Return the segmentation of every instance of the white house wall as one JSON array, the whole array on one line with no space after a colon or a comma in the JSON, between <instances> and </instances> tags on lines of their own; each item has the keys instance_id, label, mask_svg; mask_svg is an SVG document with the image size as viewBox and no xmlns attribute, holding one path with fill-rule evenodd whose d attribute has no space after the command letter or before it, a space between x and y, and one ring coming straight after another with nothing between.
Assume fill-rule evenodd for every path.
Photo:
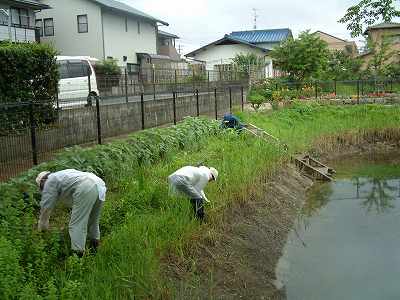
<instances>
[{"instance_id":1,"label":"white house wall","mask_svg":"<svg viewBox=\"0 0 400 300\"><path fill-rule=\"evenodd\" d=\"M137 63L137 57L136 53L142 53L157 54L157 43L156 28L154 24L132 17L128 17L128 31L126 31L125 16L103 10L103 19L105 55L107 57L112 57L118 60L119 64L123 66L123 55L128 57L127 63ZM138 32L138 27L137 22L140 21L140 35Z\"/></svg>"},{"instance_id":2,"label":"white house wall","mask_svg":"<svg viewBox=\"0 0 400 300\"><path fill-rule=\"evenodd\" d=\"M42 0L41 3L47 4L54 9L44 10L36 14L36 19L53 18L54 24L54 36L47 37L45 36L41 37L41 41L54 45L61 55L84 56L91 56L99 59L103 59L103 45L101 19L101 9L98 5L91 1L83 0ZM88 18L88 33L78 33L77 16L87 14Z\"/></svg>"},{"instance_id":3,"label":"white house wall","mask_svg":"<svg viewBox=\"0 0 400 300\"><path fill-rule=\"evenodd\" d=\"M260 43L256 45L262 47L264 48L267 49L272 49L279 45L279 43Z\"/></svg>"},{"instance_id":4,"label":"white house wall","mask_svg":"<svg viewBox=\"0 0 400 300\"><path fill-rule=\"evenodd\" d=\"M238 54L245 54L252 53L258 56L263 57L265 56L265 53L259 49L253 48L245 45L239 44L233 45L220 45L216 46L214 45L207 48L198 52L194 57L196 60L205 61L207 70L211 70L214 69L214 66L220 64L228 64L232 63L232 59Z\"/></svg>"}]
</instances>

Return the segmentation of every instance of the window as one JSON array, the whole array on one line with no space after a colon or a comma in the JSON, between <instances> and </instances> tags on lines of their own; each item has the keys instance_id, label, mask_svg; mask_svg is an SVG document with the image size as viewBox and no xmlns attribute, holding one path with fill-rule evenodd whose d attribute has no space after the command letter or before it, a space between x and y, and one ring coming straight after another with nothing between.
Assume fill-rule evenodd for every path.
<instances>
[{"instance_id":1,"label":"window","mask_svg":"<svg viewBox=\"0 0 400 300\"><path fill-rule=\"evenodd\" d=\"M5 10L0 9L0 24L3 25L8 25L8 20L9 18L5 11Z\"/></svg>"},{"instance_id":2,"label":"window","mask_svg":"<svg viewBox=\"0 0 400 300\"><path fill-rule=\"evenodd\" d=\"M60 79L64 79L69 78L68 69L67 61L60 61L58 62L57 62L59 74L60 75Z\"/></svg>"},{"instance_id":3,"label":"window","mask_svg":"<svg viewBox=\"0 0 400 300\"><path fill-rule=\"evenodd\" d=\"M87 33L88 31L88 19L87 15L78 15L77 17L78 29L78 33Z\"/></svg>"},{"instance_id":4,"label":"window","mask_svg":"<svg viewBox=\"0 0 400 300\"><path fill-rule=\"evenodd\" d=\"M19 10L19 14L20 24L21 26L28 27L29 25L29 19L28 10L26 9L20 8Z\"/></svg>"},{"instance_id":5,"label":"window","mask_svg":"<svg viewBox=\"0 0 400 300\"><path fill-rule=\"evenodd\" d=\"M128 19L129 18L125 17L125 31L128 32Z\"/></svg>"},{"instance_id":6,"label":"window","mask_svg":"<svg viewBox=\"0 0 400 300\"><path fill-rule=\"evenodd\" d=\"M40 30L39 31L40 37L44 36L43 35L43 28L42 19L36 19L35 24L36 29Z\"/></svg>"},{"instance_id":7,"label":"window","mask_svg":"<svg viewBox=\"0 0 400 300\"><path fill-rule=\"evenodd\" d=\"M138 74L139 72L139 64L137 64L127 63L127 70L128 74Z\"/></svg>"},{"instance_id":8,"label":"window","mask_svg":"<svg viewBox=\"0 0 400 300\"><path fill-rule=\"evenodd\" d=\"M28 10L23 8L11 8L11 16L12 24L14 25L18 25L21 27L29 27L30 23L30 19Z\"/></svg>"},{"instance_id":9,"label":"window","mask_svg":"<svg viewBox=\"0 0 400 300\"><path fill-rule=\"evenodd\" d=\"M69 60L68 63L68 77L71 78L84 77L88 76L88 73L91 74L91 70L88 63L86 61L82 61L78 60L77 61L73 60Z\"/></svg>"},{"instance_id":10,"label":"window","mask_svg":"<svg viewBox=\"0 0 400 300\"><path fill-rule=\"evenodd\" d=\"M142 33L141 32L141 26L140 21L137 22L137 26L138 34Z\"/></svg>"},{"instance_id":11,"label":"window","mask_svg":"<svg viewBox=\"0 0 400 300\"><path fill-rule=\"evenodd\" d=\"M46 18L48 19L43 19L44 25L44 36L54 36L54 25L53 18Z\"/></svg>"}]
</instances>

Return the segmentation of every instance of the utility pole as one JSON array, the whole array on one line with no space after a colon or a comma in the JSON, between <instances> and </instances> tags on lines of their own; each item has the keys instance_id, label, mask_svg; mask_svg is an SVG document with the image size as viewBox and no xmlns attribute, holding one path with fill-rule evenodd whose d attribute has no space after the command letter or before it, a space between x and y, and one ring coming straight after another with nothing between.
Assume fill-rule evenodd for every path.
<instances>
[{"instance_id":1,"label":"utility pole","mask_svg":"<svg viewBox=\"0 0 400 300\"><path fill-rule=\"evenodd\" d=\"M257 20L258 16L257 13L257 9L255 8L251 9L253 10L253 14L254 20L253 18L254 22L253 29L256 30L257 28Z\"/></svg>"},{"instance_id":2,"label":"utility pole","mask_svg":"<svg viewBox=\"0 0 400 300\"><path fill-rule=\"evenodd\" d=\"M180 55L183 49L183 47L180 43L178 46L178 52Z\"/></svg>"}]
</instances>

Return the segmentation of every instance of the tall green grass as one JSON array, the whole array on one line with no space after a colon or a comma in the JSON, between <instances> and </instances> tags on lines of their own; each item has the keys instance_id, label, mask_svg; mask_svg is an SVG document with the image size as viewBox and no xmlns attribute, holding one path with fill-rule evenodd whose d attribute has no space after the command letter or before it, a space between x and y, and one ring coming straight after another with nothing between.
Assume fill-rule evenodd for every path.
<instances>
[{"instance_id":1,"label":"tall green grass","mask_svg":"<svg viewBox=\"0 0 400 300\"><path fill-rule=\"evenodd\" d=\"M271 113L245 113L239 114L245 122L250 122L264 128L288 144L289 152L285 153L276 145L267 143L247 134L218 130L218 124L212 121L186 124L182 134L163 134L162 129L154 134L150 132L145 140L130 140L102 147L94 157L80 149L60 157L54 168L73 167L91 170L105 177L109 189L102 219L102 247L96 256L88 256L81 260L71 256L64 260L58 255L42 257L42 253L51 253L51 238L45 239L42 248L33 247L39 260L32 268L30 277L21 274L21 262L17 255L13 257L11 238L0 238L0 266L8 266L6 271L0 271L6 277L0 278L0 294L5 298L12 298L16 295L38 299L42 296L50 297L92 299L173 298L174 292L161 270L163 257L168 253L183 256L190 251L193 234L208 234L209 224L216 224L227 207L234 201L246 201L251 191L257 189L266 174L270 174L294 153L309 149L313 141L321 136L362 129L380 129L400 126L400 108L373 105L344 107L324 106L313 104L307 105L295 103L292 107ZM217 182L209 184L206 191L211 202L205 209L209 218L208 223L201 225L192 219L188 200L168 195L167 176L179 167L189 164L193 165L201 162L217 168L221 175ZM9 193L16 192L15 186L21 186L21 180L17 181L19 185L13 184L13 188L2 190ZM58 249L60 242L54 238L54 249ZM31 183L34 175L23 177ZM12 276L7 276L10 268L15 270ZM52 276L45 270L50 264ZM34 278L32 285L26 278ZM15 212L24 208L15 206ZM10 260L12 264L5 264L1 262ZM19 240L22 244L30 241ZM196 138L187 138L192 134ZM38 235L38 241L44 240Z\"/></svg>"}]
</instances>

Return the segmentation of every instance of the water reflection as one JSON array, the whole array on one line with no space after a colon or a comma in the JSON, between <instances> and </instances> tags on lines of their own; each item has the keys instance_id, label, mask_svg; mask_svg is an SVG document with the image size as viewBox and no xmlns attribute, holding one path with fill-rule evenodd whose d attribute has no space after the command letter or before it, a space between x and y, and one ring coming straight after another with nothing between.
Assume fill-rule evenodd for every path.
<instances>
[{"instance_id":1,"label":"water reflection","mask_svg":"<svg viewBox=\"0 0 400 300\"><path fill-rule=\"evenodd\" d=\"M400 180L375 178L354 177L350 180L339 180L333 183L323 184L314 187L308 196L308 199L301 212L301 219L307 218L318 214L319 210L328 204L328 202L336 200L345 200L349 201L354 200L360 200L360 205L365 209L367 213L375 212L378 214L384 213L395 207L395 203L396 198L400 198ZM333 191L333 186L335 186L335 191Z\"/></svg>"},{"instance_id":2,"label":"water reflection","mask_svg":"<svg viewBox=\"0 0 400 300\"><path fill-rule=\"evenodd\" d=\"M398 274L400 262L398 251L400 244L400 233L397 229L399 224L400 205L396 205L396 201L400 199L400 178L391 179L387 178L355 177L353 178L341 179L325 184L316 186L310 193L308 199L303 208L301 219L296 222L296 226L289 235L283 254L277 266L276 273L276 285L284 291L288 300L313 299L335 300L340 299L361 299L365 300L386 299L399 299L400 289L397 277L392 274Z\"/></svg>"},{"instance_id":3,"label":"water reflection","mask_svg":"<svg viewBox=\"0 0 400 300\"><path fill-rule=\"evenodd\" d=\"M373 178L361 178L357 177L353 179L353 183L356 187L356 199L362 199L361 205L366 208L367 212L375 211L379 214L384 213L391 209L395 208L394 201L400 193L400 179L395 186L394 180L388 180ZM360 192L364 187L369 192L361 198Z\"/></svg>"}]
</instances>

